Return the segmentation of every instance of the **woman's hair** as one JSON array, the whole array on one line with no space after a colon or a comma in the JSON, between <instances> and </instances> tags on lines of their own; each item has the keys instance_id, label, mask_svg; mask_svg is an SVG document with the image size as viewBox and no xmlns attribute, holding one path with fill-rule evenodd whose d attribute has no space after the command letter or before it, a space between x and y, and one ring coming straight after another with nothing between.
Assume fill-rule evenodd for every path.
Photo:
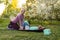
<instances>
[{"instance_id":1,"label":"woman's hair","mask_svg":"<svg viewBox=\"0 0 60 40\"><path fill-rule=\"evenodd\" d=\"M25 9L23 8L21 8L21 13L24 13L25 11Z\"/></svg>"}]
</instances>

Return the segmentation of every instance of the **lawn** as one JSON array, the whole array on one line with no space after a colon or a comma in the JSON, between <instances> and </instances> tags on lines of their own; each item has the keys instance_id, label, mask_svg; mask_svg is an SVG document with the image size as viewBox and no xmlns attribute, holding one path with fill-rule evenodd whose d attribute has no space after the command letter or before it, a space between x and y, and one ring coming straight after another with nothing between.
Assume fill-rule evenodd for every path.
<instances>
[{"instance_id":1,"label":"lawn","mask_svg":"<svg viewBox=\"0 0 60 40\"><path fill-rule=\"evenodd\" d=\"M42 33L44 32L31 32L23 31L11 30L6 29L9 22L9 19L0 19L0 40L60 40L60 25L44 25L44 27L51 29L52 34L47 36ZM35 25L36 25L36 24L35 23Z\"/></svg>"}]
</instances>

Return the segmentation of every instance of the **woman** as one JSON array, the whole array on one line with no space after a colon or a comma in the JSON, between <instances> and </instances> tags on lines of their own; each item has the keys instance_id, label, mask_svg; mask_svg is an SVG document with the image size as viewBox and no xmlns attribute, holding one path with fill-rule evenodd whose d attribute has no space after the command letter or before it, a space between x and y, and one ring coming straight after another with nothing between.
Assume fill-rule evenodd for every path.
<instances>
[{"instance_id":1,"label":"woman","mask_svg":"<svg viewBox=\"0 0 60 40\"><path fill-rule=\"evenodd\" d=\"M12 20L11 19L9 26L8 24L8 29L20 30L23 30L24 26L23 28L23 22L25 10L23 9L21 9L21 13L17 13L19 14Z\"/></svg>"}]
</instances>

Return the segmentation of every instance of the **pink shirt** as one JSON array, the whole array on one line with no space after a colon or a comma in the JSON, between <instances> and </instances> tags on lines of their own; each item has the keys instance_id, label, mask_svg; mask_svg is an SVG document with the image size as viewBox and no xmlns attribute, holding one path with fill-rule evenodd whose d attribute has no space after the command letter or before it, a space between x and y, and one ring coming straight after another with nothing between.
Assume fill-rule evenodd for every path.
<instances>
[{"instance_id":1,"label":"pink shirt","mask_svg":"<svg viewBox=\"0 0 60 40\"><path fill-rule=\"evenodd\" d=\"M11 22L15 23L21 23L23 26L23 23L24 15L23 15L19 13L18 14L14 20ZM20 21L21 22L19 22L19 21Z\"/></svg>"}]
</instances>

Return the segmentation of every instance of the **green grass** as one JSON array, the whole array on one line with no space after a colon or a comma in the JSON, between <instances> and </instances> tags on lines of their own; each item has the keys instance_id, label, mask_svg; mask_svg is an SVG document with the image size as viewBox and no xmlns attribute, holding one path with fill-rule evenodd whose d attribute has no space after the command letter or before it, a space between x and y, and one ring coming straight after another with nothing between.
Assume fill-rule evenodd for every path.
<instances>
[{"instance_id":1,"label":"green grass","mask_svg":"<svg viewBox=\"0 0 60 40\"><path fill-rule=\"evenodd\" d=\"M29 32L23 31L11 30L6 29L9 22L9 19L4 19L0 20L0 40L60 40L60 25L42 25L45 27L51 29L52 34L47 36L42 33L44 32ZM5 21L2 21L3 20ZM36 24L35 23L35 25L36 25ZM3 28L3 29L2 30L2 28Z\"/></svg>"}]
</instances>

